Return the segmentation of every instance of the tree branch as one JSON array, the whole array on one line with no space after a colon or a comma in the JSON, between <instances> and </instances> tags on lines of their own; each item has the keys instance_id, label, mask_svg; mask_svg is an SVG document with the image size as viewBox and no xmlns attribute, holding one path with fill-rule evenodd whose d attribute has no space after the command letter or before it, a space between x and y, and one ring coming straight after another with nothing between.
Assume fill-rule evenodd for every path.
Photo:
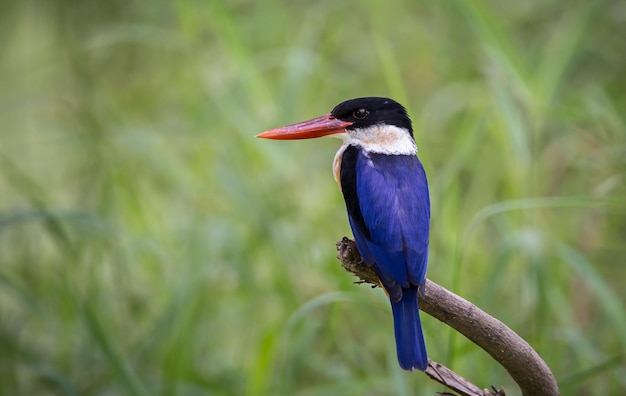
<instances>
[{"instance_id":1,"label":"tree branch","mask_svg":"<svg viewBox=\"0 0 626 396\"><path fill-rule=\"evenodd\" d=\"M537 395L553 396L560 394L555 378L546 364L530 345L500 321L492 317L471 303L429 280L426 280L425 295L420 298L420 309L450 326L483 349L505 368L520 388L524 396ZM489 389L482 390L438 363L430 361L426 373L430 377L462 395L467 396L504 395L502 389L493 393ZM359 283L369 283L380 287L379 279L371 268L364 264L354 241L345 237L336 245L339 252L338 257L345 269L362 279Z\"/></svg>"}]
</instances>

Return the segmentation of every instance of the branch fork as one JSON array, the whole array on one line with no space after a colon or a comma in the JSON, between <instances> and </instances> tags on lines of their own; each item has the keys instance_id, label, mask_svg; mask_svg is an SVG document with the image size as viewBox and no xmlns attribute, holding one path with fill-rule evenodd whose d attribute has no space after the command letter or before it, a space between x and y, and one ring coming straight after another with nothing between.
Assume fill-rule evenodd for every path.
<instances>
[{"instance_id":1,"label":"branch fork","mask_svg":"<svg viewBox=\"0 0 626 396\"><path fill-rule=\"evenodd\" d=\"M424 296L420 297L420 309L456 330L484 350L505 368L520 388L524 396L538 395L553 396L559 395L559 390L555 378L547 365L531 346L512 330L468 301L427 279ZM430 360L425 373L434 380L463 396L505 396L504 389L482 389L440 364ZM361 280L355 283L367 283L375 286L381 286L378 278L374 271L364 263L354 241L344 237L337 245L338 257L344 269L355 275Z\"/></svg>"}]
</instances>

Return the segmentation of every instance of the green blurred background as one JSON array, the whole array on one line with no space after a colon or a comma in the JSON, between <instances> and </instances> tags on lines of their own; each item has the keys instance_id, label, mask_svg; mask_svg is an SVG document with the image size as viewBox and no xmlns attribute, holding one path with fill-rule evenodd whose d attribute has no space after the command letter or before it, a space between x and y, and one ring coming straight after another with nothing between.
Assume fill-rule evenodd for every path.
<instances>
[{"instance_id":1,"label":"green blurred background","mask_svg":"<svg viewBox=\"0 0 626 396\"><path fill-rule=\"evenodd\" d=\"M253 136L266 129L324 114L343 99L372 95L391 96L407 106L414 121L420 156L429 175L433 210L429 278L479 305L527 339L551 366L565 395L618 395L626 393L626 286L626 38L626 4L622 1L534 1L407 0L343 2L333 1L46 1L2 1L0 17L0 395L430 395L445 389L418 373L404 373L396 363L390 309L382 291L356 285L335 259L335 242L350 232L340 194L332 177L331 162L339 142L333 139L295 142L260 141ZM422 314L430 358L447 365L480 386L503 385L513 396L517 391L509 376L482 351L437 321Z\"/></svg>"}]
</instances>

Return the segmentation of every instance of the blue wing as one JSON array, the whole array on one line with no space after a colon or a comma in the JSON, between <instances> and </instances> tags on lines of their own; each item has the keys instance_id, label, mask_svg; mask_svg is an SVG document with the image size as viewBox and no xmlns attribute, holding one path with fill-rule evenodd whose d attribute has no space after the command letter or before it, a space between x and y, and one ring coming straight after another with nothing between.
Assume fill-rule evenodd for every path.
<instances>
[{"instance_id":1,"label":"blue wing","mask_svg":"<svg viewBox=\"0 0 626 396\"><path fill-rule=\"evenodd\" d=\"M401 289L413 285L420 286L425 279L428 255L430 207L427 181L423 167L417 156L398 155L366 154L356 149L356 153L352 153L354 170L354 194L359 207L348 207L350 223L358 246L366 262L374 267L391 297L396 300L400 297Z\"/></svg>"}]
</instances>

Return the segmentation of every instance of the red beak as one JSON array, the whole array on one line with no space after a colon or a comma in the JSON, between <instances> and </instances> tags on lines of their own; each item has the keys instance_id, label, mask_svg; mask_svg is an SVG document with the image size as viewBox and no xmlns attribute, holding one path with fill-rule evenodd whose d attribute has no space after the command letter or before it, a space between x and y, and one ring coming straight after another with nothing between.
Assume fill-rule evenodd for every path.
<instances>
[{"instance_id":1,"label":"red beak","mask_svg":"<svg viewBox=\"0 0 626 396\"><path fill-rule=\"evenodd\" d=\"M326 115L309 120L270 130L257 135L260 138L280 140L289 140L315 138L338 133L343 133L348 126L352 125L352 123L340 120L334 117L330 114Z\"/></svg>"}]
</instances>

